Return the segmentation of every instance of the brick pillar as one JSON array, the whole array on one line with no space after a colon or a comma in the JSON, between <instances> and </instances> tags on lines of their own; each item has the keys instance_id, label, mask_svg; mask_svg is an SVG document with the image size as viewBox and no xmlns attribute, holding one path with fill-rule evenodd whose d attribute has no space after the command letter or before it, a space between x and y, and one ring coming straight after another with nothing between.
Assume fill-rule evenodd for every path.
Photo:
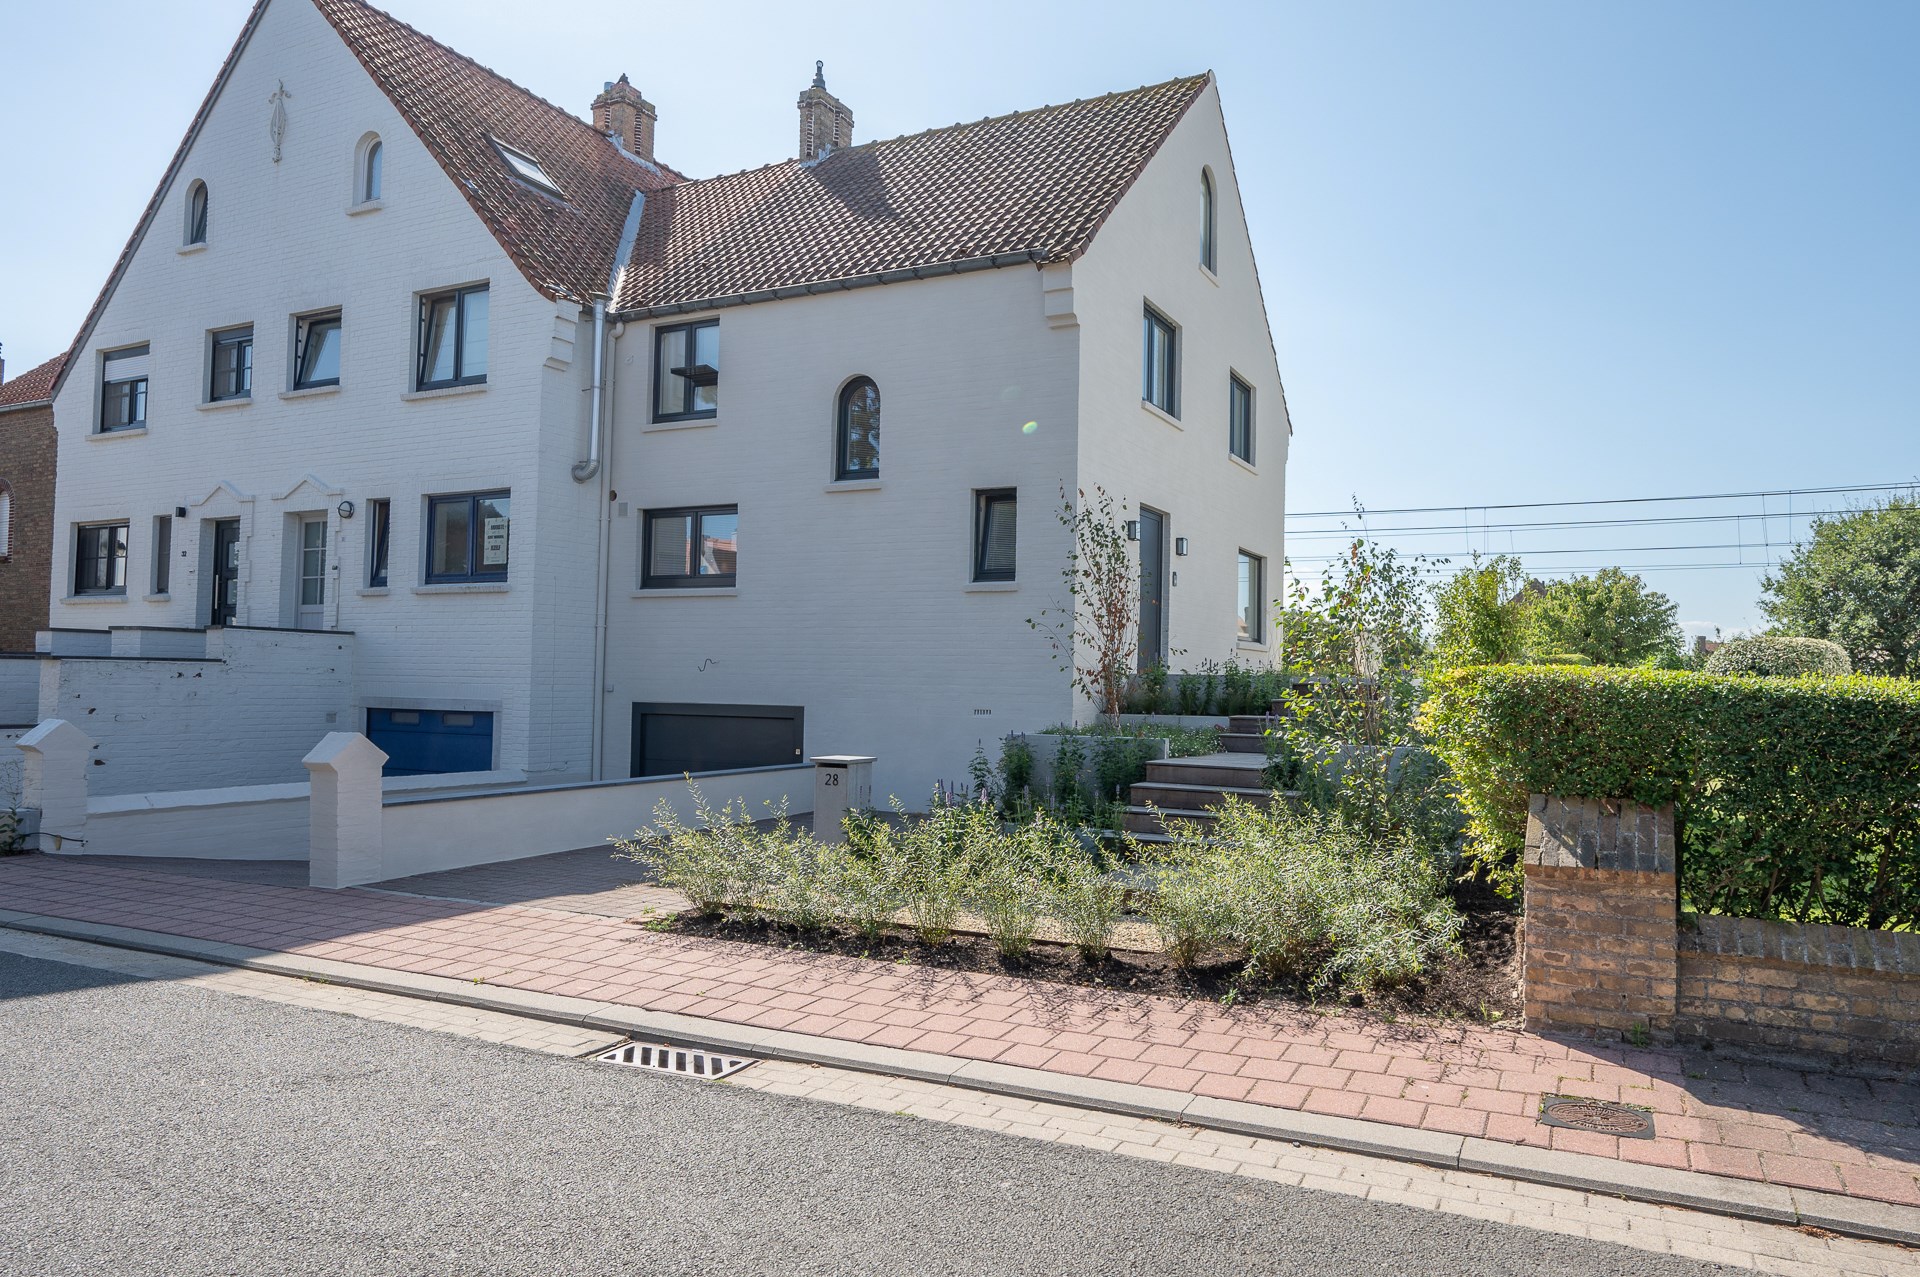
<instances>
[{"instance_id":1,"label":"brick pillar","mask_svg":"<svg viewBox=\"0 0 1920 1277\"><path fill-rule=\"evenodd\" d=\"M1663 1039L1672 1036L1677 1004L1677 898L1673 808L1654 809L1626 802L1533 795L1531 799L1524 857L1523 995L1526 1025L1531 1030L1605 1030L1626 1033L1640 1027Z\"/></svg>"}]
</instances>

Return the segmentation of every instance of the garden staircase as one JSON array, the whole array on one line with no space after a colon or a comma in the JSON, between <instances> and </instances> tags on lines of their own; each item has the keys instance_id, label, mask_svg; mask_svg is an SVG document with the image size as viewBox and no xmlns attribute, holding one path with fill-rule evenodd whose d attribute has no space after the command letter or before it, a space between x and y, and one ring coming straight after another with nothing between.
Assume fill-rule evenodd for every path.
<instances>
[{"instance_id":1,"label":"garden staircase","mask_svg":"<svg viewBox=\"0 0 1920 1277\"><path fill-rule=\"evenodd\" d=\"M1257 805L1269 805L1279 797L1265 785L1265 747L1258 753L1228 748L1216 754L1157 760L1146 763L1146 778L1131 787L1129 805L1123 811L1123 828L1144 842L1167 841L1162 819L1185 820L1205 828L1216 819L1207 808L1220 806L1229 795Z\"/></svg>"},{"instance_id":2,"label":"garden staircase","mask_svg":"<svg viewBox=\"0 0 1920 1277\"><path fill-rule=\"evenodd\" d=\"M1281 721L1282 703L1277 700L1271 703L1268 714L1262 715L1234 715L1229 718L1227 729L1221 734L1221 749L1228 752L1265 755L1269 744L1268 730L1278 730Z\"/></svg>"}]
</instances>

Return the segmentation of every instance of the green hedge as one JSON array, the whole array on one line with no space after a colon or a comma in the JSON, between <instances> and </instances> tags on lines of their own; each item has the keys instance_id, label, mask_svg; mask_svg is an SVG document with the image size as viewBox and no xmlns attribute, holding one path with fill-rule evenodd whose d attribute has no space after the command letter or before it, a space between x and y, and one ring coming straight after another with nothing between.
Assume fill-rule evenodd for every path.
<instances>
[{"instance_id":1,"label":"green hedge","mask_svg":"<svg viewBox=\"0 0 1920 1277\"><path fill-rule=\"evenodd\" d=\"M1746 674L1776 676L1794 676L1806 674L1840 676L1852 673L1852 662L1845 649L1836 643L1816 638L1762 636L1726 642L1709 656L1703 667L1708 674Z\"/></svg>"},{"instance_id":2,"label":"green hedge","mask_svg":"<svg viewBox=\"0 0 1920 1277\"><path fill-rule=\"evenodd\" d=\"M1920 682L1862 677L1736 678L1672 671L1495 666L1458 670L1439 676L1421 724L1451 769L1470 817L1474 853L1501 882L1514 881L1530 793L1627 799L1655 806L1674 802L1679 823L1682 890L1692 907L1705 912L1908 929L1920 923Z\"/></svg>"}]
</instances>

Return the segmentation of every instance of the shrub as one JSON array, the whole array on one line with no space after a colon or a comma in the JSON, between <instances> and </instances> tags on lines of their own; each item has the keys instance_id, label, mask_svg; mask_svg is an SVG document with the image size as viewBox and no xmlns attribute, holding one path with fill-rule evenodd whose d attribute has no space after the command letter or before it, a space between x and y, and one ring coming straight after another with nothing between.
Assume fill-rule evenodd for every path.
<instances>
[{"instance_id":1,"label":"shrub","mask_svg":"<svg viewBox=\"0 0 1920 1277\"><path fill-rule=\"evenodd\" d=\"M1920 925L1920 817L1915 760L1920 758L1920 684L1867 677L1735 678L1675 671L1484 667L1451 672L1439 679L1423 723L1450 767L1471 820L1472 853L1508 891L1513 888L1531 793L1676 805L1682 889L1691 907L1707 912L1875 927Z\"/></svg>"},{"instance_id":2,"label":"shrub","mask_svg":"<svg viewBox=\"0 0 1920 1277\"><path fill-rule=\"evenodd\" d=\"M716 916L731 908L752 903L761 859L760 836L742 801L736 800L717 810L706 801L697 783L689 780L687 789L698 821L692 827L682 821L670 800L662 796L654 806L654 823L636 832L631 838L616 840L616 856L646 865L657 881L684 894L700 916Z\"/></svg>"},{"instance_id":3,"label":"shrub","mask_svg":"<svg viewBox=\"0 0 1920 1277\"><path fill-rule=\"evenodd\" d=\"M1557 652L1538 655L1531 658L1531 663L1543 665L1591 667L1595 662L1585 654L1566 652Z\"/></svg>"},{"instance_id":4,"label":"shrub","mask_svg":"<svg viewBox=\"0 0 1920 1277\"><path fill-rule=\"evenodd\" d=\"M936 799L924 819L909 821L892 845L898 848L896 879L901 900L919 940L932 945L943 944L952 936L969 881L968 846L978 835L969 836L969 825L985 822L997 825L997 814L984 807L951 805ZM895 809L905 822L904 809L896 802Z\"/></svg>"},{"instance_id":5,"label":"shrub","mask_svg":"<svg viewBox=\"0 0 1920 1277\"><path fill-rule=\"evenodd\" d=\"M1072 839L1069 829L1041 812L1034 821L1010 833L1001 831L996 820L969 819L966 826L969 865L968 898L985 925L990 940L1001 958L1018 962L1031 950L1046 897L1044 886L1048 865L1057 858L1057 842Z\"/></svg>"},{"instance_id":6,"label":"shrub","mask_svg":"<svg viewBox=\"0 0 1920 1277\"><path fill-rule=\"evenodd\" d=\"M879 939L903 904L900 858L892 840L892 830L877 820L873 829L862 829L862 837L856 841L851 832L847 844L821 847L815 860L822 878L821 886L833 918L848 925L859 937L871 943Z\"/></svg>"},{"instance_id":7,"label":"shrub","mask_svg":"<svg viewBox=\"0 0 1920 1277\"><path fill-rule=\"evenodd\" d=\"M1762 636L1729 641L1709 655L1704 666L1705 673L1724 675L1798 676L1803 675L1843 676L1852 673L1852 662L1845 649L1836 643L1816 638Z\"/></svg>"},{"instance_id":8,"label":"shrub","mask_svg":"<svg viewBox=\"0 0 1920 1277\"><path fill-rule=\"evenodd\" d=\"M1124 907L1127 892L1120 882L1101 869L1094 856L1074 842L1058 844L1049 870L1046 891L1046 910L1058 922L1085 962L1103 962L1111 953L1110 934Z\"/></svg>"}]
</instances>

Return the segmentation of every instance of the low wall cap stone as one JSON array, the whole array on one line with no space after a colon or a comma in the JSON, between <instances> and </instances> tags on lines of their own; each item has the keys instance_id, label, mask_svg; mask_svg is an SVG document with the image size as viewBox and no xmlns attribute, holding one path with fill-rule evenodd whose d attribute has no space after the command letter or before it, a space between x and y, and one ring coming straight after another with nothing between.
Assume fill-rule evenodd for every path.
<instances>
[{"instance_id":1,"label":"low wall cap stone","mask_svg":"<svg viewBox=\"0 0 1920 1277\"><path fill-rule=\"evenodd\" d=\"M49 719L42 722L15 742L15 747L44 752L49 745L58 748L62 746L74 747L90 751L96 743L68 720Z\"/></svg>"},{"instance_id":2,"label":"low wall cap stone","mask_svg":"<svg viewBox=\"0 0 1920 1277\"><path fill-rule=\"evenodd\" d=\"M375 767L383 767L389 756L362 734L354 732L333 732L328 734L301 760L309 770L336 768L344 764L363 762Z\"/></svg>"}]
</instances>

